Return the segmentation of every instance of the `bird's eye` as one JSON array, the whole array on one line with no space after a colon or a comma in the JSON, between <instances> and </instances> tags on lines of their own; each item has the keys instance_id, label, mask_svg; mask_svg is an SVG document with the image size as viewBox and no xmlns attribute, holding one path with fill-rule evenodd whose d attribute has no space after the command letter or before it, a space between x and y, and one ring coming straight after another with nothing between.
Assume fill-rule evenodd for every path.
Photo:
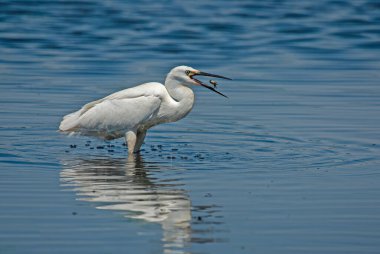
<instances>
[{"instance_id":1,"label":"bird's eye","mask_svg":"<svg viewBox=\"0 0 380 254\"><path fill-rule=\"evenodd\" d=\"M189 75L191 73L189 72L191 71L187 70L185 71L186 75Z\"/></svg>"}]
</instances>

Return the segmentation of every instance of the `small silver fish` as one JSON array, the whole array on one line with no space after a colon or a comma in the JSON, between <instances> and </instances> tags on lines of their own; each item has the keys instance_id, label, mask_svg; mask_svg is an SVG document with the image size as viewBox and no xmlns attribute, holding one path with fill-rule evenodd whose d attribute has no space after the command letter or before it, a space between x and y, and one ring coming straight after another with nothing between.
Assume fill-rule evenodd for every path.
<instances>
[{"instance_id":1,"label":"small silver fish","mask_svg":"<svg viewBox=\"0 0 380 254\"><path fill-rule=\"evenodd\" d=\"M214 86L215 89L218 83L216 81L212 80L211 80L208 82Z\"/></svg>"}]
</instances>

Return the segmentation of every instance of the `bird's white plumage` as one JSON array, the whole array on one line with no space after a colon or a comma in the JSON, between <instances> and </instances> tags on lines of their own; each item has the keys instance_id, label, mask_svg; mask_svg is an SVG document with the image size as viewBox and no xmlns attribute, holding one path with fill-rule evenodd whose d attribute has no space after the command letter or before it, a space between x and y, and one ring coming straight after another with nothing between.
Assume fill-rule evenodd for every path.
<instances>
[{"instance_id":1,"label":"bird's white plumage","mask_svg":"<svg viewBox=\"0 0 380 254\"><path fill-rule=\"evenodd\" d=\"M137 151L140 147L145 137L146 131L157 124L176 121L186 116L192 109L194 102L194 94L190 86L195 85L200 85L191 77L201 72L190 67L186 66L179 66L172 69L167 76L165 81L165 85L155 82L150 82L120 91L98 100L86 104L79 110L65 116L62 121L59 127L60 131L71 134L74 133L99 137L106 139L113 139L125 136L128 144L128 149L130 153Z\"/></svg>"},{"instance_id":2,"label":"bird's white plumage","mask_svg":"<svg viewBox=\"0 0 380 254\"><path fill-rule=\"evenodd\" d=\"M126 131L131 130L136 130L142 125L150 123L157 115L162 101L167 100L169 96L164 86L159 83L151 82L117 92L97 101L91 102L85 105L79 110L64 117L64 119L61 123L60 130L68 132L76 132L85 135L89 135L101 137L107 139L112 139L121 137L125 135Z\"/></svg>"}]
</instances>

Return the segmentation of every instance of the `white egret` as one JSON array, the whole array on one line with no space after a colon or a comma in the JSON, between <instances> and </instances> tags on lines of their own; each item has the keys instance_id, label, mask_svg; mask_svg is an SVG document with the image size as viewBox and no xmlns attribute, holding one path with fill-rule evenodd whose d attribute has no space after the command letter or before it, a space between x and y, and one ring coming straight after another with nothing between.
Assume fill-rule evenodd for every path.
<instances>
[{"instance_id":1,"label":"white egret","mask_svg":"<svg viewBox=\"0 0 380 254\"><path fill-rule=\"evenodd\" d=\"M227 97L214 88L199 81L193 76L200 75L226 79L230 79L223 76L203 72L187 66L179 66L172 69L167 76L165 81L165 85L155 82L146 83L114 93L106 97L86 104L79 110L65 116L59 126L59 131L69 134L78 134L99 137L108 140L124 137L127 145L129 154L139 151L146 135L148 129L158 124L178 121L187 115L193 107L194 101L194 93L190 87L193 85L199 85L207 88L225 97Z\"/></svg>"}]
</instances>

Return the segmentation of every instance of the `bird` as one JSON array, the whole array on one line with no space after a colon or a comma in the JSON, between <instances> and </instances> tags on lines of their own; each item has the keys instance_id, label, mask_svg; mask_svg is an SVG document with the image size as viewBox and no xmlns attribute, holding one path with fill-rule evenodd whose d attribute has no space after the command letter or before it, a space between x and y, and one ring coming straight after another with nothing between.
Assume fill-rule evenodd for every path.
<instances>
[{"instance_id":1,"label":"bird","mask_svg":"<svg viewBox=\"0 0 380 254\"><path fill-rule=\"evenodd\" d=\"M231 80L231 79L224 76L203 72L188 66L176 66L167 75L164 84L156 82L151 82L145 83L113 93L101 99L90 102L86 104L78 110L63 117L59 127L59 131L65 134L77 134L87 136L91 136L107 140L111 140L124 137L130 155L139 152L146 136L147 130L159 124L174 122L184 118L193 109L195 96L192 87L195 86L201 86L217 93L222 96L228 97L212 87L195 78L197 76L206 76Z\"/></svg>"}]
</instances>

